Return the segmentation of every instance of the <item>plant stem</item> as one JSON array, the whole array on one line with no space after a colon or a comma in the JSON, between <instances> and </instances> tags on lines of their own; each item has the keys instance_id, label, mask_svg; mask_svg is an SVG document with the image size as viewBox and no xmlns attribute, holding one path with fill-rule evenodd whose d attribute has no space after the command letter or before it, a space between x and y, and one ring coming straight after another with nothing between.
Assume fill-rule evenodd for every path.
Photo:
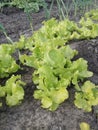
<instances>
[{"instance_id":1,"label":"plant stem","mask_svg":"<svg viewBox=\"0 0 98 130\"><path fill-rule=\"evenodd\" d=\"M28 8L29 5L27 1L25 0L24 0L25 8L28 19L30 23L30 26L33 34L33 28L32 23L32 19L30 15L30 11L29 13Z\"/></svg>"},{"instance_id":2,"label":"plant stem","mask_svg":"<svg viewBox=\"0 0 98 130\"><path fill-rule=\"evenodd\" d=\"M68 6L66 9L66 7L63 0L61 0L61 2L63 6L63 8L64 8L66 13L66 17L69 18L68 10ZM62 8L63 13L63 17L65 17L63 9Z\"/></svg>"},{"instance_id":3,"label":"plant stem","mask_svg":"<svg viewBox=\"0 0 98 130\"><path fill-rule=\"evenodd\" d=\"M59 16L60 20L62 20L61 11L61 5L59 0L55 0L57 1L58 10L59 12Z\"/></svg>"},{"instance_id":4,"label":"plant stem","mask_svg":"<svg viewBox=\"0 0 98 130\"><path fill-rule=\"evenodd\" d=\"M54 0L52 0L52 2L50 6L49 13L49 17L50 19L51 12L54 2Z\"/></svg>"},{"instance_id":5,"label":"plant stem","mask_svg":"<svg viewBox=\"0 0 98 130\"><path fill-rule=\"evenodd\" d=\"M73 2L75 9L74 7L75 12L74 10L74 15L76 18L77 12L77 2L76 4L75 0L73 0Z\"/></svg>"},{"instance_id":6,"label":"plant stem","mask_svg":"<svg viewBox=\"0 0 98 130\"><path fill-rule=\"evenodd\" d=\"M7 40L12 44L14 43L10 37L8 37L8 36L5 32L4 35L5 35Z\"/></svg>"}]
</instances>

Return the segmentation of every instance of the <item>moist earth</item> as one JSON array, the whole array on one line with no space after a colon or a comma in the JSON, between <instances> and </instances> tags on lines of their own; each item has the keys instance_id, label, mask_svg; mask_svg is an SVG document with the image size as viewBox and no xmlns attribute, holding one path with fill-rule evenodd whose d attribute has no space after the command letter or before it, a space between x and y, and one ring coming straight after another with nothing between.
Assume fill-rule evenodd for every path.
<instances>
[{"instance_id":1,"label":"moist earth","mask_svg":"<svg viewBox=\"0 0 98 130\"><path fill-rule=\"evenodd\" d=\"M91 130L98 130L98 120L97 116L94 111L96 110L93 107L93 111L88 113L75 107L73 102L74 98L74 91L72 87L70 87L69 91L69 95L70 95L69 99L62 103L56 111L52 112L42 109L39 101L34 99L33 97L33 93L36 88L32 81L32 77L33 69L31 68L24 67L24 71L17 72L22 75L22 80L26 82L27 84L25 88L25 98L22 104L18 106L10 108L5 105L3 108L0 108L0 130L80 130L79 125L82 122L86 122L90 124L91 128ZM26 36L27 37L33 34L30 28L29 22L26 15L23 11L23 10L18 9L15 7L6 7L1 11L0 16L0 21L4 26L6 30L8 35L13 41L17 41L22 34ZM78 56L74 58L77 58L82 57L88 61L89 69L90 70L94 72L94 76L89 80L93 81L96 84L98 84L98 38L94 39L76 41L72 41L69 43L71 47L72 48L78 50L79 52ZM42 21L45 20L45 12L41 9L40 11L31 15L33 21L33 25L35 31L36 30L42 26ZM53 17L58 18L57 9L56 5L55 7L54 5L51 15ZM3 34L3 33L0 32L0 43L7 43L7 41ZM1 81L0 79L0 82L3 82L3 80Z\"/></svg>"}]
</instances>

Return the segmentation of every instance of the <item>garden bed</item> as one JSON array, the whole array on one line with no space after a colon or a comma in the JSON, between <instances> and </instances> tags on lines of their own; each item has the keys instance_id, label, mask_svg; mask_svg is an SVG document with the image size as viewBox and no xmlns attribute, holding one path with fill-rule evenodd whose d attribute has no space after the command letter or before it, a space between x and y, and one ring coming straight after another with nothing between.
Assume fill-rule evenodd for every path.
<instances>
[{"instance_id":1,"label":"garden bed","mask_svg":"<svg viewBox=\"0 0 98 130\"><path fill-rule=\"evenodd\" d=\"M42 109L39 101L34 99L32 95L36 87L31 81L32 78L31 75L34 69L25 67L25 72L21 71L17 73L23 74L22 75L22 80L26 82L28 84L25 88L25 98L22 104L18 106L10 108L5 105L4 108L0 108L0 130L79 130L79 124L82 122L86 122L90 124L92 130L98 130L98 120L94 111L88 113L75 107L73 102L74 98L74 91L71 87L69 91L70 92L70 96L68 100L61 104L59 108L56 111L52 112ZM21 10L14 7L12 8L8 8L8 7L3 9L3 10L0 14L0 21L4 26L7 31L8 36L14 41L18 41L19 38L21 34L23 34L27 37L31 35L32 35L29 24L29 22L25 13ZM71 40L70 45L73 49L77 49L79 51L79 55L75 58L79 57L82 57L87 60L88 60L89 66L89 70L93 71L94 75L91 79L94 83L98 84L98 38L89 40L72 41ZM43 10L40 11L40 12L32 14L33 24L34 30L36 30L42 26L41 22L45 19ZM0 31L0 43L6 43L7 41L3 34ZM52 12L52 16L57 18L58 16L57 12L57 8L55 5ZM3 83L3 81L0 81L1 82Z\"/></svg>"}]
</instances>

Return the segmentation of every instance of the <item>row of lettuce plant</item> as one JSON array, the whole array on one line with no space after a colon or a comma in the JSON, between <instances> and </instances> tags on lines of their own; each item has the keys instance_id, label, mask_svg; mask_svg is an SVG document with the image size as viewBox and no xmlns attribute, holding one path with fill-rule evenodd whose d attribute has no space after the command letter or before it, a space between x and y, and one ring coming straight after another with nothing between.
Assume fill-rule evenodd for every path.
<instances>
[{"instance_id":1,"label":"row of lettuce plant","mask_svg":"<svg viewBox=\"0 0 98 130\"><path fill-rule=\"evenodd\" d=\"M56 110L61 103L68 99L69 95L68 88L71 86L73 86L75 90L75 98L74 102L77 107L89 112L90 111L92 110L92 106L98 105L98 86L97 86L90 81L89 80L84 82L84 78L86 80L86 78L90 77L94 74L92 72L88 71L88 68L87 61L82 58L76 59L78 60L73 60L74 56L78 54L77 50L72 50L68 44L70 40L77 39L83 39L94 38L98 36L98 10L94 11L93 9L91 12L85 14L78 23L76 23L67 19L63 21L58 21L54 19L51 19L45 22L44 23L44 24L38 31L34 32L33 36L26 38L22 35L18 42L16 42L12 45L8 44L4 44L0 45L0 50L2 50L0 53L0 78L9 77L12 73L17 71L17 70L22 67L18 65L15 60L12 56L12 53L17 49L21 51L23 49L28 49L31 53L28 55L19 53L19 59L21 63L27 66L33 67L34 68L34 72L32 75L32 79L37 89L34 93L34 98L37 99L41 100L41 106L48 109L52 111ZM25 84L21 79L22 78L18 75L16 76L12 75L12 77L6 82L5 86L0 86L0 97L6 97L6 101L7 105L12 106L20 103L24 96L24 90L22 86L26 85Z\"/></svg>"},{"instance_id":2,"label":"row of lettuce plant","mask_svg":"<svg viewBox=\"0 0 98 130\"><path fill-rule=\"evenodd\" d=\"M4 86L1 86L0 84L0 97L2 98L0 99L5 98L6 100L6 104L10 106L14 106L15 105L20 104L21 101L24 97L24 90L22 86L26 85L25 84L22 80L21 82L21 76L19 75L14 76L14 75L11 76L11 74L14 73L20 69L20 67L16 62L14 58L13 59L12 55L15 51L15 46L11 44L4 44L0 45L0 79L6 78L12 76L10 77L12 78L9 78L6 82ZM1 107L2 105L2 100L1 101L0 104Z\"/></svg>"},{"instance_id":3,"label":"row of lettuce plant","mask_svg":"<svg viewBox=\"0 0 98 130\"><path fill-rule=\"evenodd\" d=\"M0 3L0 9L5 6L15 6L21 9L24 9L24 12L26 12L26 7L25 2L27 2L28 6L28 11L31 12L31 11L38 12L41 6L42 8L43 6L44 0L1 0Z\"/></svg>"}]
</instances>

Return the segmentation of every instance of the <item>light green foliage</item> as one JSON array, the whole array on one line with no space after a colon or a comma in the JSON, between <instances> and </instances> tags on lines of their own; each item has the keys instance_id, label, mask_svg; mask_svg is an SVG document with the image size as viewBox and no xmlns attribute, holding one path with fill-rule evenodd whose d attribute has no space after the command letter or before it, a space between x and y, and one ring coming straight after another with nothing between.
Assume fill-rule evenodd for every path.
<instances>
[{"instance_id":1,"label":"light green foliage","mask_svg":"<svg viewBox=\"0 0 98 130\"><path fill-rule=\"evenodd\" d=\"M0 78L8 77L11 73L15 72L20 68L19 65L17 65L15 60L14 59L11 55L15 50L15 46L13 45L7 44L4 44L0 45Z\"/></svg>"},{"instance_id":2,"label":"light green foliage","mask_svg":"<svg viewBox=\"0 0 98 130\"><path fill-rule=\"evenodd\" d=\"M90 130L90 125L88 123L84 122L80 123L80 129L83 130Z\"/></svg>"},{"instance_id":3,"label":"light green foliage","mask_svg":"<svg viewBox=\"0 0 98 130\"><path fill-rule=\"evenodd\" d=\"M87 61L83 60L85 59L79 58L78 60L74 61L71 67L71 70L73 75L72 82L75 86L75 89L79 91L80 91L80 88L78 84L79 80L83 81L83 79L87 77L90 77L94 74L91 72L86 70L88 69Z\"/></svg>"},{"instance_id":4,"label":"light green foliage","mask_svg":"<svg viewBox=\"0 0 98 130\"><path fill-rule=\"evenodd\" d=\"M79 108L81 108L86 111L90 112L92 110L92 106L98 105L98 86L96 86L92 83L90 81L86 81L82 87L81 85L81 91L77 92L76 91L75 98L75 105Z\"/></svg>"},{"instance_id":5,"label":"light green foliage","mask_svg":"<svg viewBox=\"0 0 98 130\"><path fill-rule=\"evenodd\" d=\"M52 111L56 110L58 107L60 103L64 102L64 100L66 100L69 96L68 92L65 87L62 87L56 90L55 88L53 89L52 87L49 91L47 88L43 90L36 90L34 94L35 99L40 99L42 104L43 109L44 108L47 108Z\"/></svg>"},{"instance_id":6,"label":"light green foliage","mask_svg":"<svg viewBox=\"0 0 98 130\"><path fill-rule=\"evenodd\" d=\"M58 22L57 20L53 19L49 20L46 22L44 22L44 26L36 32L35 32L33 36L30 40L30 47L31 55L20 55L20 61L24 64L28 66L33 67L37 70L33 73L33 81L37 86L37 90L35 90L34 94L34 98L37 99L41 100L41 103L43 108L47 108L52 111L57 109L59 105L60 104L66 100L69 96L67 88L72 83L74 86L77 92L76 91L76 96L75 105L80 108L82 108L85 110L89 111L91 110L91 106L96 105L98 104L97 99L96 100L95 103L92 103L92 98L88 99L91 103L92 104L87 104L86 100L82 98L81 94L86 95L85 91L83 91L84 89L83 88L85 87L80 87L80 82L84 79L93 75L94 74L86 69L88 69L87 60L86 62L83 58L77 59L79 60L72 61L73 57L77 54L77 51L73 50L67 44L65 47L65 43L68 43L70 40L75 39L79 39L90 38L98 36L96 29L96 27L94 31L94 26L98 26L96 22L95 24L87 15L87 18L82 18L79 23L78 25L74 22L67 19L63 21ZM84 84L84 86L89 86L88 84L93 85L89 81ZM22 41L22 46L26 47L27 42L25 42L25 45ZM94 92L97 98L97 93ZM92 91L90 91L91 96L92 95ZM95 89L97 88L94 85ZM79 102L80 104L76 103Z\"/></svg>"},{"instance_id":7,"label":"light green foliage","mask_svg":"<svg viewBox=\"0 0 98 130\"><path fill-rule=\"evenodd\" d=\"M98 10L93 10L85 14L85 17L81 18L80 22L79 23L81 27L80 33L81 31L81 36L80 37L82 38L86 36L86 37L91 38L89 37L93 38L97 36L98 36ZM96 19L96 23L95 21Z\"/></svg>"},{"instance_id":8,"label":"light green foliage","mask_svg":"<svg viewBox=\"0 0 98 130\"><path fill-rule=\"evenodd\" d=\"M14 53L15 49L15 46L10 44L1 44L0 47L0 54L5 55L5 53L9 55Z\"/></svg>"},{"instance_id":9,"label":"light green foliage","mask_svg":"<svg viewBox=\"0 0 98 130\"><path fill-rule=\"evenodd\" d=\"M51 103L52 101L51 105L49 107L50 110L55 110L59 105L61 103L66 99L68 98L68 93L67 88L71 83L72 82L77 90L80 90L80 88L78 88L78 85L79 79L80 81L86 77L88 77L92 76L92 73L88 71L87 70L87 64L85 60L81 59L77 60L73 62L67 57L65 58L64 52L62 55L62 48L57 50L51 50L50 52L46 52L49 53L45 55L46 57L42 63L41 67L40 65L37 72L37 70L36 69L36 73L33 74L33 80L36 85L37 83L37 89L39 89L35 91L34 96L36 99L40 99L43 107L44 107L43 101L44 95L46 100L48 96L49 102L51 98ZM65 49L65 55L66 53L66 48L68 47L70 52L70 50L69 46L66 46ZM45 103L47 103L46 101L45 99ZM47 56L48 54L48 58ZM38 96L40 95L40 97ZM55 107L54 105L55 103ZM74 51L73 52L74 54ZM39 93L40 91L40 94Z\"/></svg>"},{"instance_id":10,"label":"light green foliage","mask_svg":"<svg viewBox=\"0 0 98 130\"><path fill-rule=\"evenodd\" d=\"M58 48L56 47L61 46L67 43L71 40L76 39L87 39L94 38L98 36L98 22L97 18L98 12L97 10L94 10L90 12L85 14L85 16L81 18L79 22L77 23L74 22L69 20L70 19L66 19L63 21L58 21L53 18L45 22L43 22L44 26L42 26L42 28L35 32L32 37L26 39L25 37L21 36L20 40L15 44L17 44L17 48L21 49L23 48L27 49L27 48L31 50L32 51L37 51L37 55L39 52L39 51L43 51L41 50L41 46L44 46L44 49L47 50L46 48L50 46L54 47L52 48ZM32 46L35 46L37 43L37 47L32 49ZM96 22L94 21L94 17L96 17ZM90 14L92 14L92 18L91 16Z\"/></svg>"},{"instance_id":11,"label":"light green foliage","mask_svg":"<svg viewBox=\"0 0 98 130\"><path fill-rule=\"evenodd\" d=\"M18 50L27 49L32 50L33 42L33 36L29 37L30 38L25 38L25 36L21 35L19 41L17 42L15 42L15 48L20 49Z\"/></svg>"},{"instance_id":12,"label":"light green foliage","mask_svg":"<svg viewBox=\"0 0 98 130\"><path fill-rule=\"evenodd\" d=\"M68 41L74 39L79 39L90 38L92 37L91 33L93 31L87 27L92 26L93 26L94 24L95 23L88 18L85 22L83 18L79 23L81 25L80 27L75 23L74 22L67 19L63 21L58 22L57 20L53 19L49 20L46 22L44 22L44 26L41 29L34 33L33 37L30 39L32 42L32 45L30 41L30 47L31 55L20 55L20 61L24 64L28 66L33 67L37 70L33 73L33 82L37 85L37 89L34 93L34 97L41 100L42 106L43 108L47 108L50 110L56 110L61 103L68 98L69 94L68 93L67 87L72 83L75 87L76 91L80 91L82 89L79 85L80 81L83 81L83 79L89 77L93 75L93 73L87 70L88 66L86 61L82 58L79 59L75 61L72 61L73 57L77 54L77 51L73 50L67 45L65 47L65 43L68 43ZM84 30L86 30L87 28L90 32L90 35L86 34L87 32L84 35ZM22 45L26 47L26 44ZM98 36L98 34L95 35ZM76 35L73 34L78 34Z\"/></svg>"},{"instance_id":13,"label":"light green foliage","mask_svg":"<svg viewBox=\"0 0 98 130\"><path fill-rule=\"evenodd\" d=\"M22 101L24 97L24 91L22 87L23 86L26 84L20 80L21 78L22 77L18 75L16 76L13 75L10 79L8 79L5 85L6 86L0 86L0 98L1 98L5 97L6 101L6 104L9 106L13 106L17 105L21 103L21 99Z\"/></svg>"},{"instance_id":14,"label":"light green foliage","mask_svg":"<svg viewBox=\"0 0 98 130\"><path fill-rule=\"evenodd\" d=\"M53 47L65 45L63 44L67 43L71 40L76 39L87 39L94 38L98 36L98 22L97 18L98 12L97 10L94 10L92 14L92 12L88 13L85 14L85 17L82 17L78 23L73 22L68 19L66 19L63 21L58 22L57 20L53 19L47 20L49 21L44 22L44 26L36 32L34 33L33 37L30 38L30 40L28 38L26 42L24 38L24 43L22 41L22 44L26 44L24 45L26 46L27 43L29 47L29 43L30 45L29 49L30 48L36 44L38 45L36 46L42 46L46 44L47 45L46 47L51 44L52 44L51 46ZM95 16L96 18L96 23L94 20ZM92 15L92 18L90 14L91 13ZM27 42L28 40L30 41L28 42ZM53 44L54 42L56 44ZM18 45L19 47L19 42ZM23 41L23 38L22 39Z\"/></svg>"},{"instance_id":15,"label":"light green foliage","mask_svg":"<svg viewBox=\"0 0 98 130\"><path fill-rule=\"evenodd\" d=\"M36 70L34 71L32 79L35 84L36 84L37 88L34 93L34 98L40 100L43 108L46 108L52 111L56 110L60 104L66 100L69 96L68 88L72 83L76 91L75 98L75 105L80 108L82 108L87 111L91 111L91 107L98 104L98 98L97 86L96 86L89 81L85 82L83 86L80 86L81 81L83 82L84 79L92 76L94 74L86 69L88 69L87 61L86 61L82 58L76 59L78 60L73 60L74 56L78 54L76 50L72 50L69 45L66 45L70 40L77 39L93 38L97 36L98 36L98 29L97 31L98 25L97 20L95 24L95 22L89 15L85 15L85 17L80 20L77 24L74 22L67 19L63 21L58 21L54 19L51 19L45 22L44 21L44 26L33 34L34 35L27 39L23 36L21 36L20 40L13 45L10 45L10 48L5 45L0 46L1 48L1 71L0 69L1 78L6 77L11 73L17 71L19 67L13 59L11 55L16 48L21 50L22 49L27 49L31 50L29 55L24 54L24 55L19 54L19 58L22 64L32 67ZM12 99L9 95L6 97L7 103L9 106L10 104ZM5 87L1 88L1 97L5 96L5 91L3 90ZM3 54L5 54L5 58L3 58ZM15 102L19 102L17 100L17 98ZM21 91L19 88L19 92Z\"/></svg>"},{"instance_id":16,"label":"light green foliage","mask_svg":"<svg viewBox=\"0 0 98 130\"><path fill-rule=\"evenodd\" d=\"M43 5L43 0L12 0L12 5L14 5L20 8L24 9L25 12L28 12L26 11L27 9L29 13L30 12L34 11L38 12L40 7L44 6Z\"/></svg>"},{"instance_id":17,"label":"light green foliage","mask_svg":"<svg viewBox=\"0 0 98 130\"><path fill-rule=\"evenodd\" d=\"M97 8L95 12L95 10L91 10L91 11L85 14L85 17L88 17L92 19L93 20L97 20L98 22L98 10Z\"/></svg>"}]
</instances>

